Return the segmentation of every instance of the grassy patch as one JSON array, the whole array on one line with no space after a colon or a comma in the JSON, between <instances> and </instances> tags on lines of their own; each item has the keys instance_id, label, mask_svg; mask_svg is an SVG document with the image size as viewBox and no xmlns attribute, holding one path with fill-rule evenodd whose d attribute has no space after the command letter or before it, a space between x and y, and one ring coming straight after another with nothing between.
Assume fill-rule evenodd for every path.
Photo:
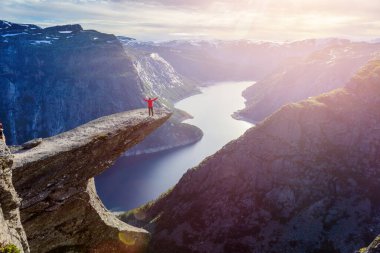
<instances>
[{"instance_id":1,"label":"grassy patch","mask_svg":"<svg viewBox=\"0 0 380 253\"><path fill-rule=\"evenodd\" d=\"M173 187L166 192L162 194L155 200L149 202L137 208L128 211L120 215L119 214L119 219L131 225L139 227L144 227L148 225L149 224L155 223L160 217L162 213L162 209L160 204L163 199L169 194L173 191ZM160 211L161 212L157 213L159 209Z\"/></svg>"},{"instance_id":2,"label":"grassy patch","mask_svg":"<svg viewBox=\"0 0 380 253\"><path fill-rule=\"evenodd\" d=\"M13 244L7 244L9 245L1 246L0 244L0 253L20 253L20 250Z\"/></svg>"}]
</instances>

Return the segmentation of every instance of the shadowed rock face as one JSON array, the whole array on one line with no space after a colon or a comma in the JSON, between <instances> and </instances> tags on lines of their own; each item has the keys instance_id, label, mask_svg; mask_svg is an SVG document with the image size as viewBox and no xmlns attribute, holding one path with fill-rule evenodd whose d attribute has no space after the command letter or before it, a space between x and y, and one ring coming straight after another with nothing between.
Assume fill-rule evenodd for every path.
<instances>
[{"instance_id":1,"label":"shadowed rock face","mask_svg":"<svg viewBox=\"0 0 380 253\"><path fill-rule=\"evenodd\" d=\"M96 194L93 177L105 170L126 150L142 140L151 132L162 124L170 117L170 113L163 110L157 110L154 117L146 117L146 110L136 110L103 117L69 131L50 138L43 139L41 143L32 149L20 151L14 154L13 181L16 189L22 200L20 209L22 223L24 227L30 244L31 252L60 252L68 250L77 251L92 250L96 252L138 252L145 246L149 239L148 231L130 226L120 221L107 211Z\"/></svg>"},{"instance_id":2,"label":"shadowed rock face","mask_svg":"<svg viewBox=\"0 0 380 253\"><path fill-rule=\"evenodd\" d=\"M19 209L20 201L15 190L13 186L12 179L12 172L11 168L12 164L12 156L4 141L0 140L0 245L15 244L23 253L23 249L28 252L28 244L26 238L26 236L21 224L20 219Z\"/></svg>"},{"instance_id":3,"label":"shadowed rock face","mask_svg":"<svg viewBox=\"0 0 380 253\"><path fill-rule=\"evenodd\" d=\"M373 61L361 70L346 87L299 103L287 105L236 140L228 144L219 151L185 174L173 190L153 204L137 210L128 217L152 232L152 248L155 253L187 252L238 253L249 252L260 253L264 252L321 253L352 252L368 244L380 231L380 61Z\"/></svg>"},{"instance_id":4,"label":"shadowed rock face","mask_svg":"<svg viewBox=\"0 0 380 253\"><path fill-rule=\"evenodd\" d=\"M2 89L0 96L0 114L8 144L20 144L30 139L41 137L49 137L71 129L91 120L107 115L142 107L144 103L141 99L141 83L130 59L125 53L121 44L114 35L106 34L91 30L83 30L80 25L55 26L44 29L33 25L20 25L0 20L0 82Z\"/></svg>"}]
</instances>

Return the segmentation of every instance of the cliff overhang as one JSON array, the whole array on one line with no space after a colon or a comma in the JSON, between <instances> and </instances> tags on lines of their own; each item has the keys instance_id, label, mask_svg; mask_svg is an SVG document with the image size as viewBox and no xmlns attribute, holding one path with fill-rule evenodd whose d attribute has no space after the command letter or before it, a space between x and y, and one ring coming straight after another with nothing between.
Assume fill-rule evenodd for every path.
<instances>
[{"instance_id":1,"label":"cliff overhang","mask_svg":"<svg viewBox=\"0 0 380 253\"><path fill-rule=\"evenodd\" d=\"M48 138L39 140L36 146L29 149L21 149L14 153L12 170L13 174L13 184L21 200L20 212L21 216L21 221L26 233L31 252L63 252L69 250L75 252L89 251L102 252L139 252L145 248L149 240L149 233L143 229L137 228L120 221L104 207L96 192L93 177L99 174L111 166L122 153L142 140L154 130L160 126L170 117L171 113L162 109L157 109L154 117L148 117L145 110L140 109L106 116L95 120L64 133Z\"/></svg>"}]
</instances>

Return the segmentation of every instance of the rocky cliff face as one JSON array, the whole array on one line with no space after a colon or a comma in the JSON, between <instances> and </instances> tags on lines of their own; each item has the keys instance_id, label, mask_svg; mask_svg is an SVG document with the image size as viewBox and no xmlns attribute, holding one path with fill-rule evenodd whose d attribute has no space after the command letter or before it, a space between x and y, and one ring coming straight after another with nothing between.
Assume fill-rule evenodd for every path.
<instances>
[{"instance_id":1,"label":"rocky cliff face","mask_svg":"<svg viewBox=\"0 0 380 253\"><path fill-rule=\"evenodd\" d=\"M245 90L243 94L247 101L246 108L235 114L235 117L245 119L252 122L256 122L262 120L274 112L282 106L288 103L300 101L309 97L318 95L344 86L356 72L359 68L366 64L369 60L380 56L380 44L368 43L363 42L357 43L347 41L337 44L328 46L322 49L318 50L303 58L293 59L289 59L281 64L282 65L264 79L259 81L254 85Z\"/></svg>"},{"instance_id":2,"label":"rocky cliff face","mask_svg":"<svg viewBox=\"0 0 380 253\"><path fill-rule=\"evenodd\" d=\"M12 156L9 150L5 144L1 139L0 142L0 245L5 245L12 244L17 246L23 253L24 251L29 252L29 247L27 242L25 233L20 221L20 215L19 211L20 201L12 183L12 172L11 168L12 164Z\"/></svg>"},{"instance_id":3,"label":"rocky cliff face","mask_svg":"<svg viewBox=\"0 0 380 253\"><path fill-rule=\"evenodd\" d=\"M33 25L23 25L0 21L0 84L2 88L0 95L0 121L4 123L8 144L19 144L34 138L52 136L75 127L96 118L114 113L144 107L146 103L141 99L146 96L159 96L158 107L172 107L172 103L197 91L194 85L177 77L175 72L168 72L171 66L156 57L145 55L141 52L126 51L120 40L113 35L90 30L83 30L80 25L69 25L43 28ZM186 137L190 139L200 129L187 129ZM176 144L156 141L157 147ZM173 129L164 129L162 134L169 135ZM153 76L150 80L146 74L151 72ZM144 143L140 149L145 149ZM167 79L173 79L170 83Z\"/></svg>"},{"instance_id":4,"label":"rocky cliff face","mask_svg":"<svg viewBox=\"0 0 380 253\"><path fill-rule=\"evenodd\" d=\"M361 70L344 89L336 90L302 102L285 106L261 123L247 131L242 137L228 144L214 155L206 159L197 167L187 172L172 190L155 202L129 213L124 219L129 220L151 231L153 235L151 249L155 252L236 252L270 252L315 253L352 252L368 244L380 231L380 201L378 193L380 186L380 61L373 61Z\"/></svg>"},{"instance_id":5,"label":"rocky cliff face","mask_svg":"<svg viewBox=\"0 0 380 253\"><path fill-rule=\"evenodd\" d=\"M22 200L20 208L21 220L29 242L31 252L41 253L46 252L139 252L145 248L149 239L149 235L147 231L125 224L108 212L99 199L96 193L93 178L106 169L127 149L139 142L147 135L162 124L169 118L170 114L162 110L158 110L154 117L147 117L144 109L115 114L98 119L64 133L29 144L30 149L21 149L14 154L13 163L13 183L17 192Z\"/></svg>"},{"instance_id":6,"label":"rocky cliff face","mask_svg":"<svg viewBox=\"0 0 380 253\"><path fill-rule=\"evenodd\" d=\"M123 43L126 54L130 57L143 85L144 94L148 94L153 97L160 97L162 102L169 105L191 95L199 93L199 90L195 87L199 84L183 76L176 71L171 64L161 57L159 53L153 53L138 47L133 46L130 39L118 36L119 40Z\"/></svg>"},{"instance_id":7,"label":"rocky cliff face","mask_svg":"<svg viewBox=\"0 0 380 253\"><path fill-rule=\"evenodd\" d=\"M51 136L72 128L98 117L134 108L142 107L140 84L131 62L125 54L122 46L115 36L89 30L85 31L78 25L57 26L43 29L33 25L20 25L2 21L0 25L0 48L2 56L0 62L0 81L2 88L0 96L0 117L5 127L5 132L8 142L12 144L22 143L33 138Z\"/></svg>"}]
</instances>

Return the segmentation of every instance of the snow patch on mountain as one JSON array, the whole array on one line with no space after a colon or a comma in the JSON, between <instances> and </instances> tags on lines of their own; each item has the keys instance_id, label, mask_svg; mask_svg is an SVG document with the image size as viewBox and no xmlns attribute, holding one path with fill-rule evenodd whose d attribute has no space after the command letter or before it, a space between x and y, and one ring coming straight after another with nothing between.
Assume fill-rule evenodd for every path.
<instances>
[{"instance_id":1,"label":"snow patch on mountain","mask_svg":"<svg viewBox=\"0 0 380 253\"><path fill-rule=\"evenodd\" d=\"M35 45L36 44L52 44L52 41L46 40L35 40L37 41L33 41L30 43Z\"/></svg>"},{"instance_id":2,"label":"snow patch on mountain","mask_svg":"<svg viewBox=\"0 0 380 253\"><path fill-rule=\"evenodd\" d=\"M21 35L25 34L29 34L25 32L20 32L22 33L18 33L6 34L0 35L3 37L9 37Z\"/></svg>"},{"instance_id":3,"label":"snow patch on mountain","mask_svg":"<svg viewBox=\"0 0 380 253\"><path fill-rule=\"evenodd\" d=\"M158 55L160 54L155 53L151 53L150 56L153 60L159 61L165 64L168 64L163 58Z\"/></svg>"}]
</instances>

